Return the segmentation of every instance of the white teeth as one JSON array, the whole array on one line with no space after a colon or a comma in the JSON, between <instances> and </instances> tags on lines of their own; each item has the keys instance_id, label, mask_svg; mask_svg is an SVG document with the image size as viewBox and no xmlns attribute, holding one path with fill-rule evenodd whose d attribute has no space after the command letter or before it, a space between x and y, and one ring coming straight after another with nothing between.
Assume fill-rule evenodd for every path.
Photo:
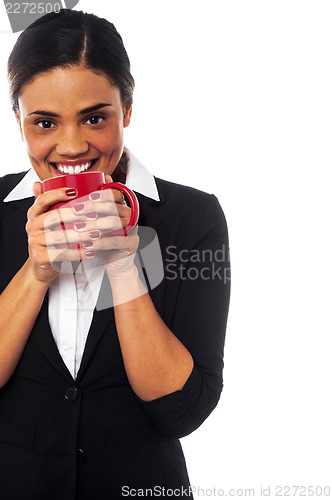
<instances>
[{"instance_id":1,"label":"white teeth","mask_svg":"<svg viewBox=\"0 0 332 500\"><path fill-rule=\"evenodd\" d=\"M92 162L86 162L85 164L73 166L68 166L57 163L54 164L57 169L62 173L69 174L78 174L90 168L92 164Z\"/></svg>"}]
</instances>

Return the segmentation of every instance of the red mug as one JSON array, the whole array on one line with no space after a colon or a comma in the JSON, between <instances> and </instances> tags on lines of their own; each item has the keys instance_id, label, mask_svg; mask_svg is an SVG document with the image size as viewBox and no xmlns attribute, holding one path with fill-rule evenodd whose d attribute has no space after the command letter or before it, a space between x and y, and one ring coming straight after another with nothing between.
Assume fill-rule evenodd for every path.
<instances>
[{"instance_id":1,"label":"red mug","mask_svg":"<svg viewBox=\"0 0 332 500\"><path fill-rule=\"evenodd\" d=\"M131 218L128 224L125 228L102 233L102 237L127 234L134 229L137 224L139 217L139 204L136 196L125 184L114 182L106 185L104 172L84 172L77 174L69 174L48 178L41 182L42 186L42 192L65 187L76 189L78 193L76 199L58 203L49 207L49 211L63 207L71 207L77 204L77 198L88 198L90 192L107 189L117 189L123 192L130 204L131 210ZM57 245L57 247L78 248L80 244L73 244L71 245ZM66 223L64 228L69 229L73 228L74 223ZM58 225L52 229L60 229Z\"/></svg>"}]
</instances>

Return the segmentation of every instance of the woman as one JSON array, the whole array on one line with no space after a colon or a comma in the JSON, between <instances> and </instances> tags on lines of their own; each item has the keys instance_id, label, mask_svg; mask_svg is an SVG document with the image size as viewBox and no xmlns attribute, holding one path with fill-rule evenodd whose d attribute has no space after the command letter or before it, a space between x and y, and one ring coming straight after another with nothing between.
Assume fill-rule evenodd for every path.
<instances>
[{"instance_id":1,"label":"woman","mask_svg":"<svg viewBox=\"0 0 332 500\"><path fill-rule=\"evenodd\" d=\"M203 422L217 404L222 388L223 349L229 301L228 242L226 220L215 196L155 178L123 147L123 128L130 124L134 84L127 55L121 38L111 23L92 15L70 10L45 15L20 35L10 56L8 66L12 104L33 170L5 176L0 180L2 241L0 319L0 413L1 499L111 499L131 495L159 496L163 488L179 497L192 497L184 458L178 438L188 435ZM43 193L40 180L78 170L104 171L107 180L124 182L137 193L140 206L139 226L127 236L101 237L103 231L127 226L131 212L119 190L91 193L89 201L77 199L77 192L63 188ZM73 229L50 231L54 219L48 210L54 203L77 200L73 207L60 209L65 222L76 222ZM157 234L163 263L163 277L157 283L149 269L153 230ZM82 242L81 250L57 248L57 244Z\"/></svg>"}]
</instances>

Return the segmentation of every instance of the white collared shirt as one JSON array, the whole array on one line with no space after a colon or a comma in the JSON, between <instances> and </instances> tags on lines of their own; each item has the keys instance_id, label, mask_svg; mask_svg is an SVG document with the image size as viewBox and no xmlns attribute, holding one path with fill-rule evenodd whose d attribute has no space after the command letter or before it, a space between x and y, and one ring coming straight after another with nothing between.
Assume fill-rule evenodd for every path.
<instances>
[{"instance_id":1,"label":"white collared shirt","mask_svg":"<svg viewBox=\"0 0 332 500\"><path fill-rule=\"evenodd\" d=\"M81 363L81 362L94 311L100 290L105 270L103 266L95 259L82 261L74 274L71 262L62 262L61 271L57 278L52 282L49 288L49 320L52 333L60 354L69 371L75 380ZM134 156L126 147L127 159L126 186L135 191L159 202L159 196L154 177ZM33 196L33 184L40 180L34 170L30 169L24 177L7 196L4 200L5 202L19 200Z\"/></svg>"}]
</instances>

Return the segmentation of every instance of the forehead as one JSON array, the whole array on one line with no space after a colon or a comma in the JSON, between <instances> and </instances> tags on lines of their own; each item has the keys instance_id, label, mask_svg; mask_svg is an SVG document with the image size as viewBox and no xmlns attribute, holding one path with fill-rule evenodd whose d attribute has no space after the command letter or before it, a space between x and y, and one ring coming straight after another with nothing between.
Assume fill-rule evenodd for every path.
<instances>
[{"instance_id":1,"label":"forehead","mask_svg":"<svg viewBox=\"0 0 332 500\"><path fill-rule=\"evenodd\" d=\"M39 109L47 109L64 112L70 110L75 112L97 102L109 102L113 105L121 105L121 98L119 89L111 84L109 80L105 75L83 67L72 67L70 68L57 68L45 73L37 75L32 81L23 87L19 100L20 110L25 114L32 112L32 108Z\"/></svg>"}]
</instances>

